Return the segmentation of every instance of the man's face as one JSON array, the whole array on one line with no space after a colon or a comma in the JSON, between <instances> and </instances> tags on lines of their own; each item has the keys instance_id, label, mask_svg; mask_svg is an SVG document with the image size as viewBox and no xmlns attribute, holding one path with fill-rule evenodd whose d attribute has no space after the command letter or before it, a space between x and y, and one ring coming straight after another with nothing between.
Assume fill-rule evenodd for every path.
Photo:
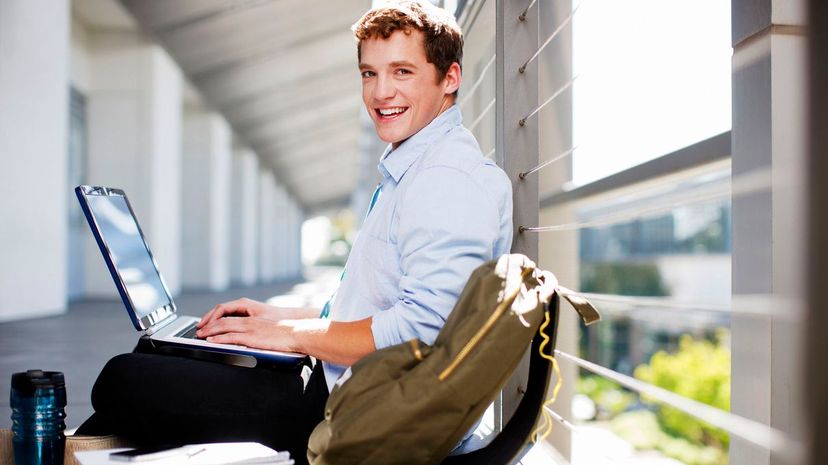
<instances>
[{"instance_id":1,"label":"man's face","mask_svg":"<svg viewBox=\"0 0 828 465\"><path fill-rule=\"evenodd\" d=\"M438 69L427 61L422 32L412 29L408 34L403 31L396 31L387 39L373 38L361 42L361 61L359 65L362 77L363 101L374 123L379 138L395 147L418 132L452 104L454 99L451 94L460 86L460 67L455 63L444 78L438 81Z\"/></svg>"}]
</instances>

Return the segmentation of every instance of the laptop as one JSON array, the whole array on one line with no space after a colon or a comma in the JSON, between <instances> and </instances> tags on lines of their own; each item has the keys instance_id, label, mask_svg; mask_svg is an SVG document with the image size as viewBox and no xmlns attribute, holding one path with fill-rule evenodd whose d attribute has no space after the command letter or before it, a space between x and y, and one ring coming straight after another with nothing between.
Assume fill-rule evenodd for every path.
<instances>
[{"instance_id":1,"label":"laptop","mask_svg":"<svg viewBox=\"0 0 828 465\"><path fill-rule=\"evenodd\" d=\"M114 188L82 185L74 188L78 199L128 314L135 328L142 333L138 346L139 351L160 353L214 361L247 367L266 366L297 367L306 359L304 354L263 350L228 344L211 343L195 337L195 325L201 318L178 315L176 305L160 272L124 191Z\"/></svg>"}]
</instances>

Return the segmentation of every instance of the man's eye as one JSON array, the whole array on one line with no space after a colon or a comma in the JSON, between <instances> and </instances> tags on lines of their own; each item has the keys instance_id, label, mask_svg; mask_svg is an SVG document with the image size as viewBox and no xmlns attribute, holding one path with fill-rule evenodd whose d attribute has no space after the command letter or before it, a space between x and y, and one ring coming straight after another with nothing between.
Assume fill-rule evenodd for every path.
<instances>
[{"instance_id":1,"label":"man's eye","mask_svg":"<svg viewBox=\"0 0 828 465\"><path fill-rule=\"evenodd\" d=\"M363 71L361 74L362 78L366 78L374 76L374 72L370 71Z\"/></svg>"},{"instance_id":2,"label":"man's eye","mask_svg":"<svg viewBox=\"0 0 828 465\"><path fill-rule=\"evenodd\" d=\"M398 74L411 74L411 71L407 69L399 69L397 70Z\"/></svg>"}]
</instances>

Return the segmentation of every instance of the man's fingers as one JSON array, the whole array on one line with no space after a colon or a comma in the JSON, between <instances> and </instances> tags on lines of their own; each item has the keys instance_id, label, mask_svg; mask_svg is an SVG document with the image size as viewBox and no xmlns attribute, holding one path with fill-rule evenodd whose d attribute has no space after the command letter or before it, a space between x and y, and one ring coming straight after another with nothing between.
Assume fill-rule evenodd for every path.
<instances>
[{"instance_id":1,"label":"man's fingers","mask_svg":"<svg viewBox=\"0 0 828 465\"><path fill-rule=\"evenodd\" d=\"M229 315L240 314L249 315L245 299L239 299L230 302L222 303L217 305L207 313L197 325L197 327L201 328L216 320Z\"/></svg>"},{"instance_id":2,"label":"man's fingers","mask_svg":"<svg viewBox=\"0 0 828 465\"><path fill-rule=\"evenodd\" d=\"M211 315L215 312L216 308L215 306L214 308L207 312L197 324L197 328L201 328L202 327L210 321L212 320Z\"/></svg>"},{"instance_id":3,"label":"man's fingers","mask_svg":"<svg viewBox=\"0 0 828 465\"><path fill-rule=\"evenodd\" d=\"M223 344L231 344L243 346L247 346L244 341L246 338L243 334L239 333L227 333L209 337L206 340L209 342Z\"/></svg>"},{"instance_id":4,"label":"man's fingers","mask_svg":"<svg viewBox=\"0 0 828 465\"><path fill-rule=\"evenodd\" d=\"M206 325L197 331L197 335L202 338L225 333L236 332L246 332L250 328L251 318L229 317L224 317Z\"/></svg>"}]
</instances>

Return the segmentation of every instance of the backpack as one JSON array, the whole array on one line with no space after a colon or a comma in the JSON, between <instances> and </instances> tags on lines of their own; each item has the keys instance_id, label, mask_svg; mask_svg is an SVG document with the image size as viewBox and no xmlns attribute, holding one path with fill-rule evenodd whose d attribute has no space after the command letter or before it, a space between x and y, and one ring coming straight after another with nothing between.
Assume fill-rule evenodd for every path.
<instances>
[{"instance_id":1,"label":"backpack","mask_svg":"<svg viewBox=\"0 0 828 465\"><path fill-rule=\"evenodd\" d=\"M549 317L548 307L559 288L556 278L551 273L537 269L532 261L520 254L511 254L483 264L473 272L444 326L431 347L416 339L379 350L361 359L337 381L327 401L324 420L314 429L308 444L308 461L313 465L380 464L435 464L441 462L458 444L484 413L511 376L544 319ZM600 317L592 306L579 300L576 307L584 320L591 323ZM535 423L539 412L535 411L531 422ZM554 335L556 322L548 331Z\"/></svg>"}]
</instances>

